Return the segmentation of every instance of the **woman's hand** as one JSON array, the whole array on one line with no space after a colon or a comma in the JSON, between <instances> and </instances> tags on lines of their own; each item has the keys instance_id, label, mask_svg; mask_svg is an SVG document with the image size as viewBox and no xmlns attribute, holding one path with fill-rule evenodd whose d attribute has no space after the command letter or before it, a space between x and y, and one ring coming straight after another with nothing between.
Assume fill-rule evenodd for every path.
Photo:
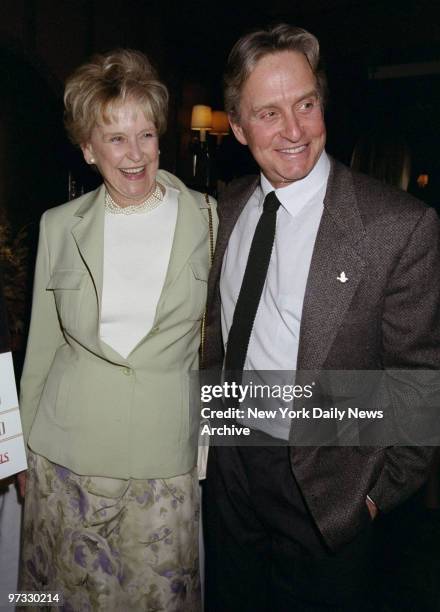
<instances>
[{"instance_id":1,"label":"woman's hand","mask_svg":"<svg viewBox=\"0 0 440 612\"><path fill-rule=\"evenodd\" d=\"M23 498L25 497L26 481L26 471L22 471L17 474L16 477L19 493L22 499Z\"/></svg>"}]
</instances>

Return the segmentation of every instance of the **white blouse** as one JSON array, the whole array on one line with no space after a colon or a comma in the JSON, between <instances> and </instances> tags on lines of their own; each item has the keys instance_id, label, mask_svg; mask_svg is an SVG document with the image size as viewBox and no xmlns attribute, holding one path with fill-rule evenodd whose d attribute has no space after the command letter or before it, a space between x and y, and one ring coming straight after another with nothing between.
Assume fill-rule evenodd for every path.
<instances>
[{"instance_id":1,"label":"white blouse","mask_svg":"<svg viewBox=\"0 0 440 612\"><path fill-rule=\"evenodd\" d=\"M152 328L158 303L167 273L177 218L178 204L178 190L167 187L164 199L158 207L152 210L128 215L105 211L103 280L102 303L100 323L100 338L122 356L126 358Z\"/></svg>"}]
</instances>

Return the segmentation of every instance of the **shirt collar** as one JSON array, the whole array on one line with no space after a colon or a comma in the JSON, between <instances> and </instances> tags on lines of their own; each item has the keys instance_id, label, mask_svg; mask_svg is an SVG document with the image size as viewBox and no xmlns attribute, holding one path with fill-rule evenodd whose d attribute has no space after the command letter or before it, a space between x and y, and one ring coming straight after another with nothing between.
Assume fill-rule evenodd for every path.
<instances>
[{"instance_id":1,"label":"shirt collar","mask_svg":"<svg viewBox=\"0 0 440 612\"><path fill-rule=\"evenodd\" d=\"M286 186L275 190L275 192L281 204L291 216L295 216L307 205L313 202L317 194L326 186L330 170L330 161L325 151L323 151L318 161L310 173L303 179L293 182ZM273 186L261 172L260 185L263 197L259 202L259 206L262 206L264 199L268 193L274 190Z\"/></svg>"}]
</instances>

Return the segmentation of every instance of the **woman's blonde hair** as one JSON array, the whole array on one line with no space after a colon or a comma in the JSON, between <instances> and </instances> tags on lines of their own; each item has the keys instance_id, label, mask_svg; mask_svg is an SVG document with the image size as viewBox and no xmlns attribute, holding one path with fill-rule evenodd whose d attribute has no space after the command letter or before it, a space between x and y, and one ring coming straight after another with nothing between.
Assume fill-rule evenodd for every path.
<instances>
[{"instance_id":1,"label":"woman's blonde hair","mask_svg":"<svg viewBox=\"0 0 440 612\"><path fill-rule=\"evenodd\" d=\"M71 141L78 146L84 145L89 141L93 127L101 121L110 122L113 111L129 99L134 100L142 108L146 118L154 123L159 135L163 134L166 128L169 92L166 87L159 79L156 71L146 56L141 52L128 49L119 49L107 53L94 55L90 61L77 68L66 82L64 98L65 112L65 126Z\"/></svg>"}]
</instances>

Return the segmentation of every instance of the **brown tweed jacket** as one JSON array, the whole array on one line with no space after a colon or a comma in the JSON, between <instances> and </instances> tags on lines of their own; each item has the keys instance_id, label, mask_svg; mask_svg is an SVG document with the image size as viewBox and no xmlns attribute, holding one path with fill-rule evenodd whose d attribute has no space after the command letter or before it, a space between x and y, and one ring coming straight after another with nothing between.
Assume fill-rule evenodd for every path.
<instances>
[{"instance_id":1,"label":"brown tweed jacket","mask_svg":"<svg viewBox=\"0 0 440 612\"><path fill-rule=\"evenodd\" d=\"M355 173L332 159L331 168L321 221L311 263L303 306L297 369L302 370L319 370L439 369L440 361L440 242L439 221L435 211L407 194L363 175ZM314 520L329 546L334 549L352 539L369 518L364 498L368 493L382 511L389 511L422 485L431 454L430 449L423 447L394 447L290 447L291 466ZM220 225L208 289L208 305L206 325L205 368L219 368L223 360L223 347L221 334L219 281L223 258L230 235L245 204L258 184L258 177L245 177L232 183L218 201ZM336 280L342 269L351 281L343 284Z\"/></svg>"}]
</instances>

